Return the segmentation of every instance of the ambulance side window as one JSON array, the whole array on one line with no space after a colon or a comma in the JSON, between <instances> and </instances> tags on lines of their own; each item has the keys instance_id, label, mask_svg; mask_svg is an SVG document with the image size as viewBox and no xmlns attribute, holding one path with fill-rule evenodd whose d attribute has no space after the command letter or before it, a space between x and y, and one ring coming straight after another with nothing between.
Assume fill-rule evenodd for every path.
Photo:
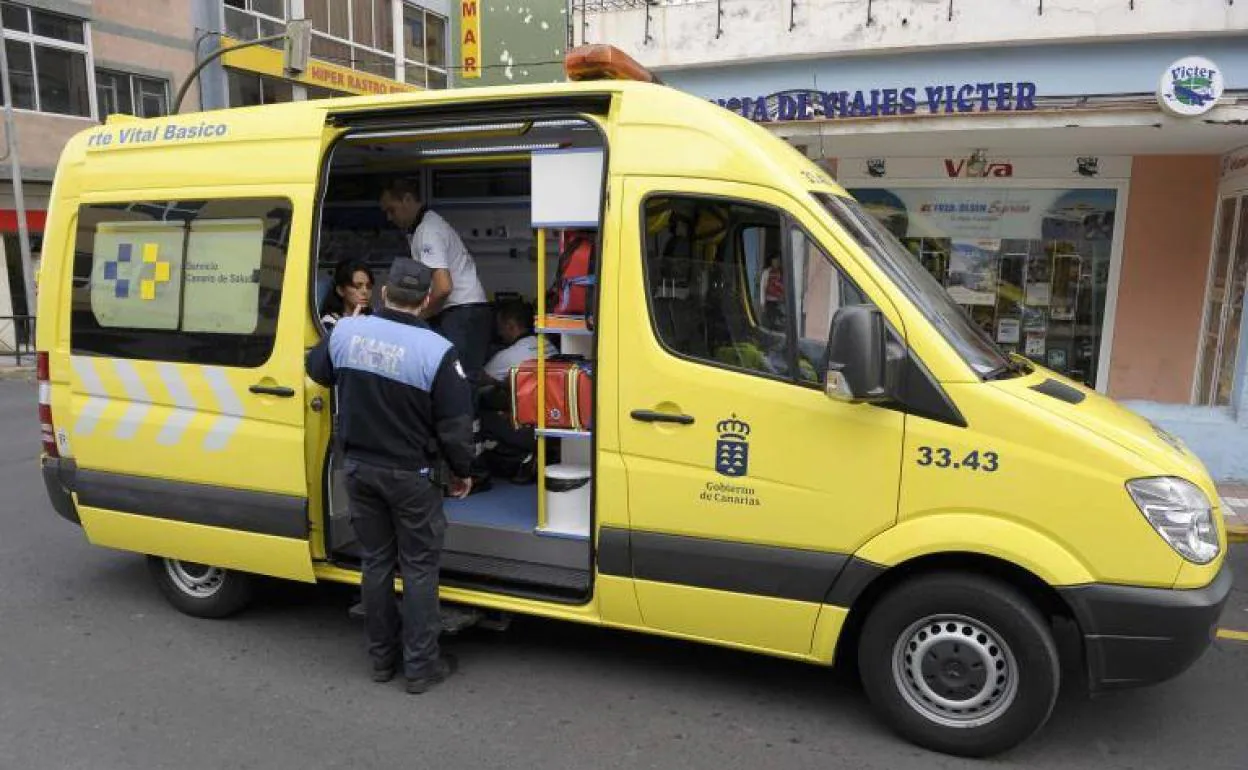
<instances>
[{"instance_id":1,"label":"ambulance side window","mask_svg":"<svg viewBox=\"0 0 1248 770\"><path fill-rule=\"evenodd\" d=\"M660 343L675 355L726 368L787 380L792 379L793 369L786 308L787 274L783 265L782 218L777 210L727 199L678 196L655 196L646 201L644 244L646 281L653 324Z\"/></svg>"},{"instance_id":2,"label":"ambulance side window","mask_svg":"<svg viewBox=\"0 0 1248 770\"><path fill-rule=\"evenodd\" d=\"M72 300L71 343L74 352L135 359L255 368L268 360L274 345L284 271L291 209L289 201L278 199L233 199L84 205L79 208Z\"/></svg>"},{"instance_id":3,"label":"ambulance side window","mask_svg":"<svg viewBox=\"0 0 1248 770\"><path fill-rule=\"evenodd\" d=\"M826 371L826 348L830 336L832 320L838 310L847 306L870 304L863 292L846 277L823 248L803 230L791 225L788 231L791 255L795 266L794 276L797 317L796 331L799 360L799 378L807 384L821 385L822 378L819 373Z\"/></svg>"}]
</instances>

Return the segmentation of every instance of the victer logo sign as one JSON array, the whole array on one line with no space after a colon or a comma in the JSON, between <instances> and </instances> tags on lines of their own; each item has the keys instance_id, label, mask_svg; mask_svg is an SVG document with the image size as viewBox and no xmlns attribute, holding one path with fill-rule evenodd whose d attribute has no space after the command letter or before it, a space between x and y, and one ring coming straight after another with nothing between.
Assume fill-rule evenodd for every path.
<instances>
[{"instance_id":1,"label":"victer logo sign","mask_svg":"<svg viewBox=\"0 0 1248 770\"><path fill-rule=\"evenodd\" d=\"M1158 91L1158 100L1163 109L1175 115L1186 117L1199 116L1213 109L1223 94L1224 82L1220 69L1212 62L1201 57L1187 57L1172 64L1162 76Z\"/></svg>"}]
</instances>

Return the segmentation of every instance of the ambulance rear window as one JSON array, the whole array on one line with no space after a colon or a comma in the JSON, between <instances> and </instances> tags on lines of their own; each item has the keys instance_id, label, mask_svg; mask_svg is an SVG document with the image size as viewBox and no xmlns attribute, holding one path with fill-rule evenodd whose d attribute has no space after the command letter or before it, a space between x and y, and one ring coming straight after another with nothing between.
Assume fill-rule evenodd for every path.
<instances>
[{"instance_id":1,"label":"ambulance rear window","mask_svg":"<svg viewBox=\"0 0 1248 770\"><path fill-rule=\"evenodd\" d=\"M286 242L291 209L288 201L275 199L159 202L91 205L80 207L76 242L71 340L75 352L138 359L249 367L263 365L273 348L287 248Z\"/></svg>"}]
</instances>

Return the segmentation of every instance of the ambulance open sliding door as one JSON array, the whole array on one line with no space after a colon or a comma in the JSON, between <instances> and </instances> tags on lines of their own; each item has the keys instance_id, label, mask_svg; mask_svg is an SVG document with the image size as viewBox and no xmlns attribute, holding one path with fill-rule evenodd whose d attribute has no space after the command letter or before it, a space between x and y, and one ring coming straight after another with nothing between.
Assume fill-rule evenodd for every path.
<instances>
[{"instance_id":1,"label":"ambulance open sliding door","mask_svg":"<svg viewBox=\"0 0 1248 770\"><path fill-rule=\"evenodd\" d=\"M71 324L72 420L59 425L61 450L77 462L76 488L83 527L94 544L282 577L311 580L304 445L303 301L308 280L306 260L289 258L294 201L275 196L209 200L160 200L82 205L78 214Z\"/></svg>"}]
</instances>

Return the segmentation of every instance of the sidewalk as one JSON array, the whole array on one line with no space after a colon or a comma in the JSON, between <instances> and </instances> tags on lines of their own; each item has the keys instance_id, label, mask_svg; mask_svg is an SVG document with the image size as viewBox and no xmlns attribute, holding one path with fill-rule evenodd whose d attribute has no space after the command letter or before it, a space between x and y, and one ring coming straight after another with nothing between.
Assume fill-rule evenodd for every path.
<instances>
[{"instance_id":1,"label":"sidewalk","mask_svg":"<svg viewBox=\"0 0 1248 770\"><path fill-rule=\"evenodd\" d=\"M8 360L0 361L0 381L5 380L27 380L33 382L36 376L34 362L26 360L23 361L23 365L19 366L14 365L13 360Z\"/></svg>"},{"instance_id":2,"label":"sidewalk","mask_svg":"<svg viewBox=\"0 0 1248 770\"><path fill-rule=\"evenodd\" d=\"M1240 484L1220 484L1217 489L1224 504L1223 509L1229 539L1233 542L1248 542L1248 485Z\"/></svg>"}]
</instances>

